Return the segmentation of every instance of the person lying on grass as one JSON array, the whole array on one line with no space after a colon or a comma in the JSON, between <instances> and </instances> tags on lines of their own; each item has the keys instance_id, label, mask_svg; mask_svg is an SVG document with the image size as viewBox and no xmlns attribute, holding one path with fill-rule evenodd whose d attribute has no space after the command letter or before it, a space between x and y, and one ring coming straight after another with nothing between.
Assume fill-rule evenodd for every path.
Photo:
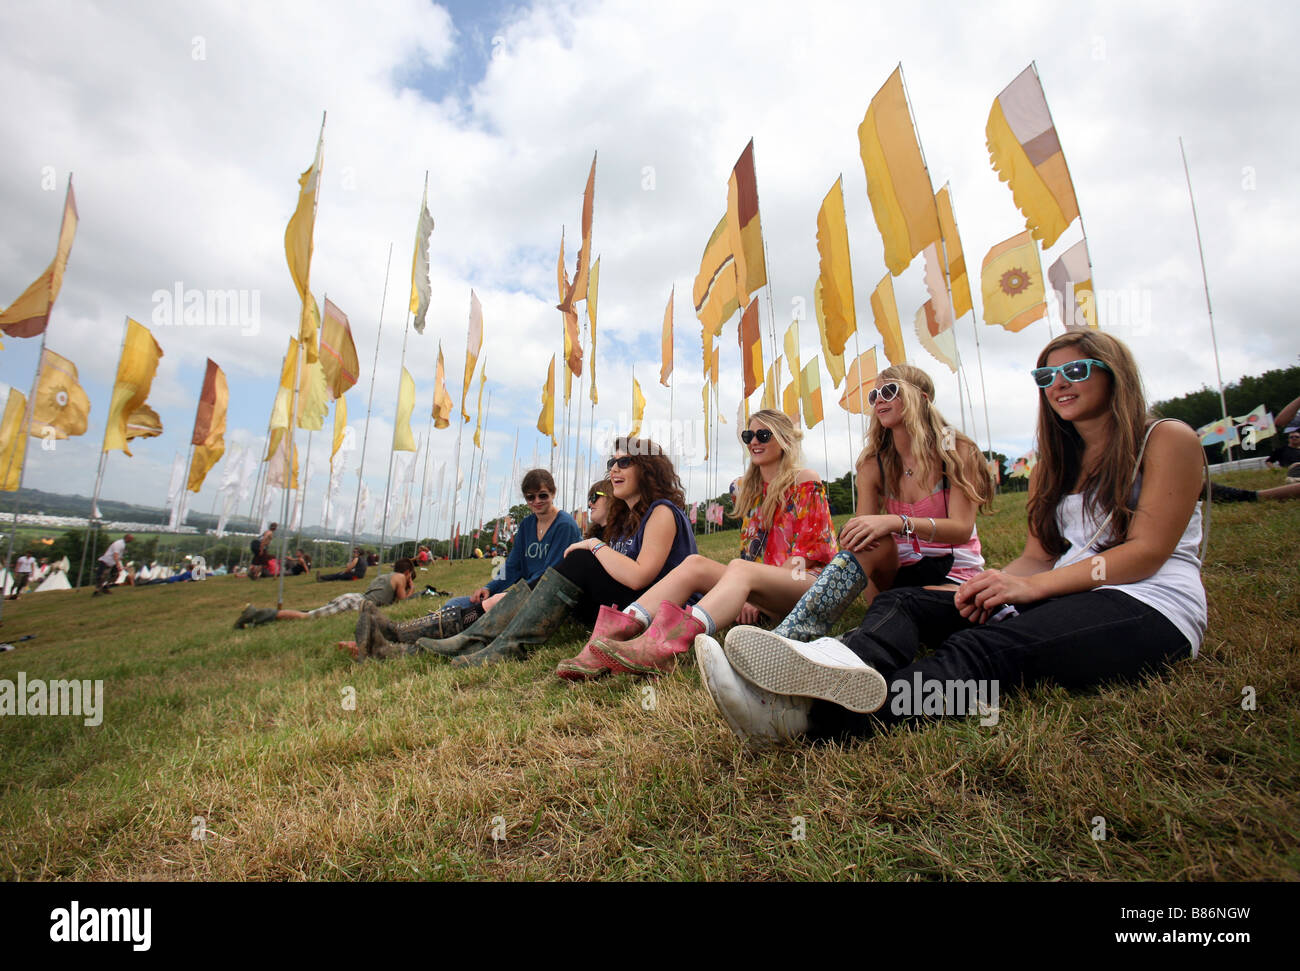
<instances>
[{"instance_id":1,"label":"person lying on grass","mask_svg":"<svg viewBox=\"0 0 1300 971\"><path fill-rule=\"evenodd\" d=\"M392 573L378 575L373 579L364 593L350 592L341 594L322 606L311 611L279 610L272 608L257 608L248 603L235 623L235 630L279 620L288 620L329 617L347 611L359 610L364 603L371 603L378 607L387 606L410 597L414 591L414 579L415 567L412 559L403 558L396 560Z\"/></svg>"},{"instance_id":2,"label":"person lying on grass","mask_svg":"<svg viewBox=\"0 0 1300 971\"><path fill-rule=\"evenodd\" d=\"M740 738L758 741L860 738L891 726L996 707L1000 691L1050 681L1072 690L1155 673L1174 661L1196 656L1206 631L1208 610L1200 572L1204 548L1199 496L1206 482L1203 451L1195 431L1178 420L1154 420L1148 413L1137 367L1127 346L1103 332L1083 331L1064 334L1045 346L1031 375L1039 389L1038 462L1030 481L1027 540L1022 555L1002 570L984 570L958 587L914 587L885 591L873 602L858 629L842 641L827 637L805 644L752 627L733 627L722 649L712 637L697 637L695 649L703 683L728 724ZM921 644L934 647L934 653L918 661Z\"/></svg>"},{"instance_id":3,"label":"person lying on grass","mask_svg":"<svg viewBox=\"0 0 1300 971\"><path fill-rule=\"evenodd\" d=\"M626 437L617 439L607 466L614 500L606 533L609 539L585 539L570 546L560 564L547 570L532 591L523 580L511 587L498 605L459 635L439 640L421 639L411 646L383 644L370 655L382 658L425 651L453 659L454 666L478 666L508 659L522 659L570 619L591 626L601 605L627 606L696 550L693 532L684 512L684 496L673 463L653 441Z\"/></svg>"}]
</instances>

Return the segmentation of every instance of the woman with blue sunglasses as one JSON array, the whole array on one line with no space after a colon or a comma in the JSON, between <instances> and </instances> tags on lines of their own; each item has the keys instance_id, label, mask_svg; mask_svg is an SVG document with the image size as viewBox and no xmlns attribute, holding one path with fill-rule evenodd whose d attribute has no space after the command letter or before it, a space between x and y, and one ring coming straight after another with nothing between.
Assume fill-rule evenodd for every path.
<instances>
[{"instance_id":1,"label":"woman with blue sunglasses","mask_svg":"<svg viewBox=\"0 0 1300 971\"><path fill-rule=\"evenodd\" d=\"M841 642L826 638L806 645L752 628L733 628L722 651L695 646L702 674L726 720L742 739L857 738L896 724L996 708L1001 691L1050 681L1072 690L1139 677L1196 654L1206 631L1206 600L1200 572L1204 550L1200 498L1205 458L1196 433L1182 422L1153 419L1148 412L1136 364L1126 346L1103 332L1075 330L1053 340L1042 350L1032 376L1039 389L1038 462L1030 482L1027 541L1021 555L1001 570L983 570L954 591L912 587L884 592L874 601L859 628ZM918 661L921 645L934 651Z\"/></svg>"}]
</instances>

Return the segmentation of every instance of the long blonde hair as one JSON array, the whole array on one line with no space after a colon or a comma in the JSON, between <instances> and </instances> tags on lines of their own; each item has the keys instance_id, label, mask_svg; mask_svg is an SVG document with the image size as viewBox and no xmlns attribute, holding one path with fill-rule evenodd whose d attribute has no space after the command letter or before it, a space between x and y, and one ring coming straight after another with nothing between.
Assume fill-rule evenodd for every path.
<instances>
[{"instance_id":1,"label":"long blonde hair","mask_svg":"<svg viewBox=\"0 0 1300 971\"><path fill-rule=\"evenodd\" d=\"M762 528L770 528L778 511L786 500L786 494L794 485L802 468L801 445L802 433L783 412L763 408L750 417L750 423L758 422L772 432L774 441L782 447L783 454L774 476L768 484L766 495L757 514ZM730 515L734 518L742 518L750 513L763 495L763 478L760 468L751 461L747 470L739 481L734 496Z\"/></svg>"},{"instance_id":2,"label":"long blonde hair","mask_svg":"<svg viewBox=\"0 0 1300 971\"><path fill-rule=\"evenodd\" d=\"M906 364L894 364L880 372L877 381L897 382L899 389L897 400L903 402L903 424L911 438L915 477L929 488L943 473L979 508L987 507L991 498L991 480L985 460L974 441L947 422L934 404L934 385L928 374L920 368ZM899 493L904 470L903 463L893 440L893 433L878 421L873 411L866 444L856 463L858 467L872 457L879 456L885 479L882 485L895 495Z\"/></svg>"}]
</instances>

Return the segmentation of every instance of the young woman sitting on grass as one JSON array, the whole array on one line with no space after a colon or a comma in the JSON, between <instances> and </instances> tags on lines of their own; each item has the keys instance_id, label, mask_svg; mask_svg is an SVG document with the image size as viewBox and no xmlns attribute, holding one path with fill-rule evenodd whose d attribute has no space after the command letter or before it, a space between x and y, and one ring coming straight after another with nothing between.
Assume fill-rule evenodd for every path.
<instances>
[{"instance_id":1,"label":"young woman sitting on grass","mask_svg":"<svg viewBox=\"0 0 1300 971\"><path fill-rule=\"evenodd\" d=\"M1203 451L1195 431L1180 422L1149 417L1136 364L1126 346L1106 333L1086 331L1065 334L1046 345L1032 374L1039 391L1038 462L1030 481L1027 540L1022 555L1002 570L984 570L955 590L911 587L883 592L872 604L859 628L842 642L827 638L804 644L748 626L732 629L722 650L712 638L698 637L695 646L702 679L729 726L743 739L851 738L937 714L963 714L995 701L1001 690L1051 681L1073 690L1136 678L1197 653L1206 629L1206 600L1201 578ZM922 643L935 653L917 660Z\"/></svg>"},{"instance_id":2,"label":"young woman sitting on grass","mask_svg":"<svg viewBox=\"0 0 1300 971\"><path fill-rule=\"evenodd\" d=\"M619 438L607 465L614 500L604 539L588 538L570 546L561 564L546 571L532 592L522 580L511 588L494 609L457 636L440 640L421 639L404 653L428 652L454 658L455 666L475 666L525 657L534 646L545 642L568 618L592 625L602 604L626 606L696 550L693 533L683 510L684 497L678 477L669 458L650 440ZM373 651L377 657L389 657L398 652L389 647Z\"/></svg>"},{"instance_id":3,"label":"young woman sitting on grass","mask_svg":"<svg viewBox=\"0 0 1300 971\"><path fill-rule=\"evenodd\" d=\"M235 629L241 629L275 621L326 617L353 610L360 610L364 604L372 604L380 608L410 597L414 591L415 566L410 558L402 558L395 561L393 573L377 575L364 593L352 592L341 594L322 606L311 611L279 610L275 608L257 608L248 603L234 625Z\"/></svg>"},{"instance_id":4,"label":"young woman sitting on grass","mask_svg":"<svg viewBox=\"0 0 1300 971\"><path fill-rule=\"evenodd\" d=\"M753 624L760 612L781 617L795 604L837 552L825 487L816 472L801 467L800 433L783 413L764 409L753 416L742 438L750 454L750 465L734 495L733 514L745 518L741 534L741 557L725 564L696 553L622 610L601 605L590 640L578 656L560 663L556 675L571 680L595 679L611 672L649 674L670 669L699 633L715 634L717 627L738 620ZM693 595L704 594L696 606L684 607Z\"/></svg>"},{"instance_id":5,"label":"young woman sitting on grass","mask_svg":"<svg viewBox=\"0 0 1300 971\"><path fill-rule=\"evenodd\" d=\"M607 478L590 486L587 498L588 519L583 538L603 540L613 503L612 483Z\"/></svg>"}]
</instances>

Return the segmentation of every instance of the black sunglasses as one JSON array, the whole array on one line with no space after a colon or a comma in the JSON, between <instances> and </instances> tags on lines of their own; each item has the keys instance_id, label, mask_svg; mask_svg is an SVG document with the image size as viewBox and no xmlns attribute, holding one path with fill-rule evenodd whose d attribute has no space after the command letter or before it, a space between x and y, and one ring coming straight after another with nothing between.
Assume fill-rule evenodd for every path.
<instances>
[{"instance_id":1,"label":"black sunglasses","mask_svg":"<svg viewBox=\"0 0 1300 971\"><path fill-rule=\"evenodd\" d=\"M535 500L542 501L547 501L550 497L550 493L546 491L541 491L536 493L525 493L524 497L526 501L531 503Z\"/></svg>"},{"instance_id":2,"label":"black sunglasses","mask_svg":"<svg viewBox=\"0 0 1300 971\"><path fill-rule=\"evenodd\" d=\"M616 465L620 470L625 470L631 467L636 460L630 456L623 456L621 457L612 457L607 460L607 471L613 469Z\"/></svg>"},{"instance_id":3,"label":"black sunglasses","mask_svg":"<svg viewBox=\"0 0 1300 971\"><path fill-rule=\"evenodd\" d=\"M607 495L603 492L599 491L592 491L587 498L587 505L591 506L597 503L598 499Z\"/></svg>"},{"instance_id":4,"label":"black sunglasses","mask_svg":"<svg viewBox=\"0 0 1300 971\"><path fill-rule=\"evenodd\" d=\"M773 434L771 430L764 428L756 430L745 429L740 436L743 443L749 445L756 438L760 443L765 444L772 440Z\"/></svg>"}]
</instances>

